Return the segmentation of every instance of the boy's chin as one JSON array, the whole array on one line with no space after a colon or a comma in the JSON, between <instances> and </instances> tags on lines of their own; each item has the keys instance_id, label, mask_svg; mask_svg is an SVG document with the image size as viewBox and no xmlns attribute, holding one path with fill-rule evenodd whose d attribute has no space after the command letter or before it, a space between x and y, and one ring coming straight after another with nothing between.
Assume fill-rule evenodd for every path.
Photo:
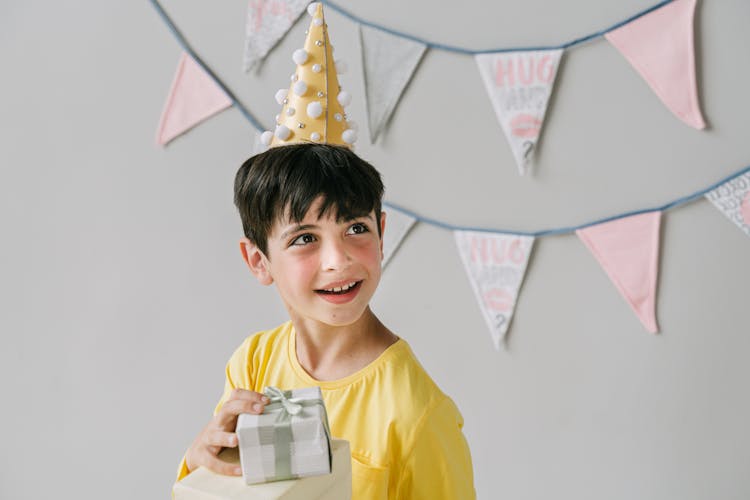
<instances>
[{"instance_id":1,"label":"boy's chin","mask_svg":"<svg viewBox=\"0 0 750 500\"><path fill-rule=\"evenodd\" d=\"M302 324L307 323L317 323L323 326L339 328L352 326L362 321L366 322L372 315L369 306L369 302L364 304L359 300L354 301L343 305L336 305L319 302L316 304L307 304L306 307L297 309L291 303L284 301L291 320ZM365 297L359 297L360 300Z\"/></svg>"},{"instance_id":2,"label":"boy's chin","mask_svg":"<svg viewBox=\"0 0 750 500\"><path fill-rule=\"evenodd\" d=\"M351 315L329 316L318 321L332 327L348 327L353 325L359 322L364 319L365 313L368 309L366 307L360 314L356 315Z\"/></svg>"},{"instance_id":3,"label":"boy's chin","mask_svg":"<svg viewBox=\"0 0 750 500\"><path fill-rule=\"evenodd\" d=\"M348 311L335 314L333 313L327 314L314 315L296 314L291 317L304 322L312 321L328 327L343 328L351 326L363 321L368 317L369 308L367 306L360 311Z\"/></svg>"}]
</instances>

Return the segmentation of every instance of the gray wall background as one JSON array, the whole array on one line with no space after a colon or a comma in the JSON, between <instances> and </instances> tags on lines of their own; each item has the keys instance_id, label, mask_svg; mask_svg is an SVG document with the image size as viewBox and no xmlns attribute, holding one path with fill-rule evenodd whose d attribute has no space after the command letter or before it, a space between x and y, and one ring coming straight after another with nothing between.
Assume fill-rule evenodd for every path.
<instances>
[{"instance_id":1,"label":"gray wall background","mask_svg":"<svg viewBox=\"0 0 750 500\"><path fill-rule=\"evenodd\" d=\"M0 54L3 96L0 100L0 299L2 427L0 498L166 498L181 454L208 419L222 388L224 362L247 334L283 322L285 313L274 292L255 283L240 259L237 242L242 232L230 198L234 171L248 155L254 131L237 110L226 110L162 150L154 145L155 130L181 49L148 3L76 0L67 2L3 2L0 8ZM448 231L417 225L386 271L372 307L385 323L409 342L430 373L462 410L473 456L477 491L481 499L738 499L750 497L750 433L748 293L750 240L706 201L697 201L664 216L658 301L659 336L647 334L591 255L574 235L538 239L505 350L495 352ZM533 177L520 179L472 58L438 51L428 52L379 144L368 144L357 26L329 9L326 14L336 52L351 65L341 84L355 96L350 113L363 127L357 151L380 168L387 184L387 200L453 224L530 230L576 224L625 211L657 205L702 188L750 163L748 132L750 72L747 62L749 4L742 0L700 1L696 25L699 87L709 130L695 132L672 116L617 51L602 39L573 49L563 58ZM475 49L559 43L600 29L653 4L655 0L599 1L452 2L351 0L346 7L366 19L436 41ZM307 20L297 24L255 76L240 72L246 2L163 2L193 46L266 125L278 110L272 96L292 72L291 52L303 43Z\"/></svg>"}]
</instances>

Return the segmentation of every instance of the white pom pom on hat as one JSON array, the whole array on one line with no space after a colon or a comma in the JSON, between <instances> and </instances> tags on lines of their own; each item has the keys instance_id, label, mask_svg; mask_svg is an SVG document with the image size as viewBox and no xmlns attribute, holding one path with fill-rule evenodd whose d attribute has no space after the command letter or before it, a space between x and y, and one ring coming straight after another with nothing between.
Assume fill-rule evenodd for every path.
<instances>
[{"instance_id":1,"label":"white pom pom on hat","mask_svg":"<svg viewBox=\"0 0 750 500\"><path fill-rule=\"evenodd\" d=\"M305 63L308 59L309 56L307 52L303 49L298 49L293 52L293 56L292 57L294 62L299 65L305 64Z\"/></svg>"},{"instance_id":2,"label":"white pom pom on hat","mask_svg":"<svg viewBox=\"0 0 750 500\"><path fill-rule=\"evenodd\" d=\"M343 90L341 91L340 91L337 97L338 102L343 106L346 107L351 103L352 97L347 91Z\"/></svg>"},{"instance_id":3,"label":"white pom pom on hat","mask_svg":"<svg viewBox=\"0 0 750 500\"><path fill-rule=\"evenodd\" d=\"M274 134L270 131L265 131L261 134L260 138L261 142L264 146L269 146L273 138Z\"/></svg>"},{"instance_id":4,"label":"white pom pom on hat","mask_svg":"<svg viewBox=\"0 0 750 500\"><path fill-rule=\"evenodd\" d=\"M309 117L314 119L319 117L322 114L323 110L321 103L318 101L313 101L307 105L306 111Z\"/></svg>"},{"instance_id":5,"label":"white pom pom on hat","mask_svg":"<svg viewBox=\"0 0 750 500\"><path fill-rule=\"evenodd\" d=\"M320 3L321 2L313 2L308 5L307 10L307 11L310 16L314 16Z\"/></svg>"},{"instance_id":6,"label":"white pom pom on hat","mask_svg":"<svg viewBox=\"0 0 750 500\"><path fill-rule=\"evenodd\" d=\"M304 81L300 80L296 82L295 82L293 86L293 90L295 95L299 96L303 96L306 93L308 88L307 84Z\"/></svg>"},{"instance_id":7,"label":"white pom pom on hat","mask_svg":"<svg viewBox=\"0 0 750 500\"><path fill-rule=\"evenodd\" d=\"M350 145L356 142L358 136L356 131L351 129L348 129L343 132L342 137L345 143L349 144Z\"/></svg>"},{"instance_id":8,"label":"white pom pom on hat","mask_svg":"<svg viewBox=\"0 0 750 500\"><path fill-rule=\"evenodd\" d=\"M280 105L284 104L283 100L287 97L288 93L288 89L280 89L276 92L275 97L275 99L279 105Z\"/></svg>"},{"instance_id":9,"label":"white pom pom on hat","mask_svg":"<svg viewBox=\"0 0 750 500\"><path fill-rule=\"evenodd\" d=\"M289 138L291 134L291 130L286 126L282 124L277 126L274 135L279 139L283 141L285 141Z\"/></svg>"}]
</instances>

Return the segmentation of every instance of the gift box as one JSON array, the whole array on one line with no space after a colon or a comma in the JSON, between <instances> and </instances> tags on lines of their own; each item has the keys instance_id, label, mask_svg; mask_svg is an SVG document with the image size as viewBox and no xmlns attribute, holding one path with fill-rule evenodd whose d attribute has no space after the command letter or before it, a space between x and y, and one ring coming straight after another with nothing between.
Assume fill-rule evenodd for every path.
<instances>
[{"instance_id":1,"label":"gift box","mask_svg":"<svg viewBox=\"0 0 750 500\"><path fill-rule=\"evenodd\" d=\"M221 475L201 467L192 472L174 485L173 490L174 500L301 500L351 500L352 486L351 457L348 440L331 439L332 469L330 474L313 476L297 479L258 484L247 485L242 477ZM219 458L227 462L240 464L238 448L228 448L219 453Z\"/></svg>"},{"instance_id":2,"label":"gift box","mask_svg":"<svg viewBox=\"0 0 750 500\"><path fill-rule=\"evenodd\" d=\"M243 476L247 484L290 479L330 473L331 469L330 434L326 411L320 388L316 387L283 391L273 387L267 387L263 393L271 399L261 414L239 414L236 430Z\"/></svg>"}]
</instances>

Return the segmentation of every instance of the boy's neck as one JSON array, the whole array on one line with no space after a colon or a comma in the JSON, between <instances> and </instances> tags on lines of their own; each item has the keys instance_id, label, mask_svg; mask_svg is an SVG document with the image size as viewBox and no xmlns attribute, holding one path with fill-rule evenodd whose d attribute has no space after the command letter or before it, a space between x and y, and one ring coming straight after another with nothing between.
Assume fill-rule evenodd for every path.
<instances>
[{"instance_id":1,"label":"boy's neck","mask_svg":"<svg viewBox=\"0 0 750 500\"><path fill-rule=\"evenodd\" d=\"M359 371L377 358L385 349L398 340L397 336L388 330L368 308L354 324L338 327L302 318L292 318L295 332L296 356L301 367L316 380L327 381L340 379Z\"/></svg>"}]
</instances>

